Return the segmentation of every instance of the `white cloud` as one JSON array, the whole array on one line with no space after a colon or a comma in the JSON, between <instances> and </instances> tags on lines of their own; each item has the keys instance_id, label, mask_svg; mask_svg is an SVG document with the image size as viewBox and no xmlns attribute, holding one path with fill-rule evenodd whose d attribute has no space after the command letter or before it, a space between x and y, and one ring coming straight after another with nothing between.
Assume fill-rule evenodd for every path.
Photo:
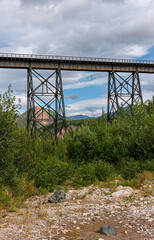
<instances>
[{"instance_id":1,"label":"white cloud","mask_svg":"<svg viewBox=\"0 0 154 240\"><path fill-rule=\"evenodd\" d=\"M134 0L136 1L132 0L125 0L126 3L131 5L132 6L142 7L146 7L153 1L151 0Z\"/></svg>"},{"instance_id":2,"label":"white cloud","mask_svg":"<svg viewBox=\"0 0 154 240\"><path fill-rule=\"evenodd\" d=\"M75 103L67 105L66 108L66 115L69 116L75 115L78 114L85 114L89 116L94 116L92 115L99 116L96 114L100 114L102 112L102 108L106 108L107 102L107 98L102 97L102 98L87 99L82 101L79 101ZM89 107L95 109L95 111L91 112L93 111L87 111L86 109L90 108ZM81 111L83 112L80 112Z\"/></svg>"},{"instance_id":3,"label":"white cloud","mask_svg":"<svg viewBox=\"0 0 154 240\"><path fill-rule=\"evenodd\" d=\"M143 96L144 96L144 92L146 91L148 92L149 90L149 94L151 97L151 93L152 91L154 95L154 74L140 74L139 77L140 75L141 87L141 88Z\"/></svg>"},{"instance_id":4,"label":"white cloud","mask_svg":"<svg viewBox=\"0 0 154 240\"><path fill-rule=\"evenodd\" d=\"M125 54L129 57L141 57L147 54L148 54L148 50L147 47L143 46L145 45L141 46L140 46L136 44L134 45L129 45L125 47L123 47L125 48L121 50L121 55L123 51L124 53L125 51Z\"/></svg>"},{"instance_id":5,"label":"white cloud","mask_svg":"<svg viewBox=\"0 0 154 240\"><path fill-rule=\"evenodd\" d=\"M27 103L27 98L26 94L19 94L21 95L16 95L16 103L18 104L20 99L21 103L20 101L21 104L21 110L19 111L23 112L26 111Z\"/></svg>"},{"instance_id":6,"label":"white cloud","mask_svg":"<svg viewBox=\"0 0 154 240\"><path fill-rule=\"evenodd\" d=\"M82 73L76 75L79 76L74 80L76 81L67 81L67 84L65 84L65 77L64 80L64 88L65 90L70 89L82 88L91 86L102 85L106 83L107 83L108 79L107 81L107 74L105 73L94 73L80 72Z\"/></svg>"},{"instance_id":7,"label":"white cloud","mask_svg":"<svg viewBox=\"0 0 154 240\"><path fill-rule=\"evenodd\" d=\"M145 102L147 100L152 100L152 98L154 95L154 91L144 91L142 92L143 96L143 102Z\"/></svg>"},{"instance_id":8,"label":"white cloud","mask_svg":"<svg viewBox=\"0 0 154 240\"><path fill-rule=\"evenodd\" d=\"M82 0L74 1L70 0L56 1L37 1L1 0L1 6L0 11L1 17L0 28L2 35L3 43L0 47L0 52L8 51L12 53L12 49L18 51L26 51L40 53L66 55L96 56L115 57L134 57L143 56L153 44L154 34L153 26L154 24L154 17L153 13L154 9L154 1L132 0L107 1L105 0ZM137 51L133 48L138 47Z\"/></svg>"},{"instance_id":9,"label":"white cloud","mask_svg":"<svg viewBox=\"0 0 154 240\"><path fill-rule=\"evenodd\" d=\"M85 115L91 117L98 117L102 115L102 110L100 109L98 109L93 112L86 110L88 111L77 112L73 113L75 112L69 113L68 112L67 117L71 116L80 115Z\"/></svg>"}]
</instances>

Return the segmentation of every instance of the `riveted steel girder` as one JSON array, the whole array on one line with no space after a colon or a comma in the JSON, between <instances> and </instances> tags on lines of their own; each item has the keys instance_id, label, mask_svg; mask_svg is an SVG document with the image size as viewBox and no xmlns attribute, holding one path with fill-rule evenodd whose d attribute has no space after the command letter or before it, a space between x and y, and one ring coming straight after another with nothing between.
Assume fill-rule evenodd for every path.
<instances>
[{"instance_id":1,"label":"riveted steel girder","mask_svg":"<svg viewBox=\"0 0 154 240\"><path fill-rule=\"evenodd\" d=\"M26 54L12 54L0 53L0 68L18 68L23 69L31 67L31 68L36 69L50 69L54 70L60 68L61 70L82 71L97 71L106 72L114 70L114 71L119 72L131 72L136 71L144 73L154 73L154 61L152 60L140 60L124 59L102 58L79 57L65 56L42 55Z\"/></svg>"}]
</instances>

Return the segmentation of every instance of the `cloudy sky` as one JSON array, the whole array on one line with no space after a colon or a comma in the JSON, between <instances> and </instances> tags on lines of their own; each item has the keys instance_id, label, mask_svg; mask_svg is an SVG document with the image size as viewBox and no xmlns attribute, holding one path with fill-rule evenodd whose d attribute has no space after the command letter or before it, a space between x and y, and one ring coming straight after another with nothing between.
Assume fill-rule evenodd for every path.
<instances>
[{"instance_id":1,"label":"cloudy sky","mask_svg":"<svg viewBox=\"0 0 154 240\"><path fill-rule=\"evenodd\" d=\"M118 58L149 59L154 60L154 0L0 0L0 53L31 53L40 54L63 55ZM97 116L101 114L102 108L106 109L107 101L107 73L85 72L62 72L66 110L68 116L82 113L91 116ZM10 82L16 96L21 98L22 102L22 111L26 111L26 71L22 70L0 69L0 92L5 91ZM152 98L154 89L154 74L141 74L140 76L143 95L144 100Z\"/></svg>"}]
</instances>

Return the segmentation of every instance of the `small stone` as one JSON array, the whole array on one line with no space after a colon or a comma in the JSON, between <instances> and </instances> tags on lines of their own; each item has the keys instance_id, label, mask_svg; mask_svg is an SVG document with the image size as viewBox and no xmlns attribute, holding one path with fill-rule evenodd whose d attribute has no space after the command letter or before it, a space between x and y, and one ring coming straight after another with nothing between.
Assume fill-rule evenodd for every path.
<instances>
[{"instance_id":1,"label":"small stone","mask_svg":"<svg viewBox=\"0 0 154 240\"><path fill-rule=\"evenodd\" d=\"M89 214L87 213L83 213L83 216L87 216Z\"/></svg>"},{"instance_id":2,"label":"small stone","mask_svg":"<svg viewBox=\"0 0 154 240\"><path fill-rule=\"evenodd\" d=\"M99 230L100 234L103 234L109 236L116 236L117 234L116 229L112 226L108 225L104 225L100 228L100 232Z\"/></svg>"},{"instance_id":3,"label":"small stone","mask_svg":"<svg viewBox=\"0 0 154 240\"><path fill-rule=\"evenodd\" d=\"M120 205L124 206L126 204L121 200L119 200Z\"/></svg>"},{"instance_id":4,"label":"small stone","mask_svg":"<svg viewBox=\"0 0 154 240\"><path fill-rule=\"evenodd\" d=\"M126 207L130 207L130 204L125 204Z\"/></svg>"},{"instance_id":5,"label":"small stone","mask_svg":"<svg viewBox=\"0 0 154 240\"><path fill-rule=\"evenodd\" d=\"M150 222L153 222L153 219L149 219L146 221Z\"/></svg>"}]
</instances>

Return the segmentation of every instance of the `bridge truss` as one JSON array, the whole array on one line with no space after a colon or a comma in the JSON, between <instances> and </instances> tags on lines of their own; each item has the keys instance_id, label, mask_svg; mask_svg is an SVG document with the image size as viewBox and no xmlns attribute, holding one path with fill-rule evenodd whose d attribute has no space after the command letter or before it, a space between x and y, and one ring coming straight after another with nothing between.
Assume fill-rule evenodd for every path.
<instances>
[{"instance_id":1,"label":"bridge truss","mask_svg":"<svg viewBox=\"0 0 154 240\"><path fill-rule=\"evenodd\" d=\"M113 71L108 73L108 101L107 112L108 120L109 120L113 119L116 115L119 108L121 107L128 111L132 109L133 105L136 103L142 102L143 101L142 96L140 81L138 72L133 72L128 76L126 78L122 77L119 73Z\"/></svg>"},{"instance_id":2,"label":"bridge truss","mask_svg":"<svg viewBox=\"0 0 154 240\"><path fill-rule=\"evenodd\" d=\"M46 78L40 74L40 73L33 69L29 68L27 71L27 127L30 131L32 135L36 135L37 132L40 135L54 135L56 139L61 133L63 129L66 125L66 121L64 101L61 72L59 68L53 72Z\"/></svg>"},{"instance_id":3,"label":"bridge truss","mask_svg":"<svg viewBox=\"0 0 154 240\"><path fill-rule=\"evenodd\" d=\"M87 71L108 72L108 103L107 110L108 120L114 119L120 106L131 110L133 105L137 102L142 102L142 96L139 73L154 73L154 60L139 60L123 59L101 58L74 57L68 56L38 55L0 53L0 68L6 68L27 69L27 127L33 135L39 134L44 136L48 135L54 135L56 139L62 133L66 125L66 120L64 100L61 71L63 70L76 71ZM50 74L46 76L41 72L44 70L49 70Z\"/></svg>"}]
</instances>

